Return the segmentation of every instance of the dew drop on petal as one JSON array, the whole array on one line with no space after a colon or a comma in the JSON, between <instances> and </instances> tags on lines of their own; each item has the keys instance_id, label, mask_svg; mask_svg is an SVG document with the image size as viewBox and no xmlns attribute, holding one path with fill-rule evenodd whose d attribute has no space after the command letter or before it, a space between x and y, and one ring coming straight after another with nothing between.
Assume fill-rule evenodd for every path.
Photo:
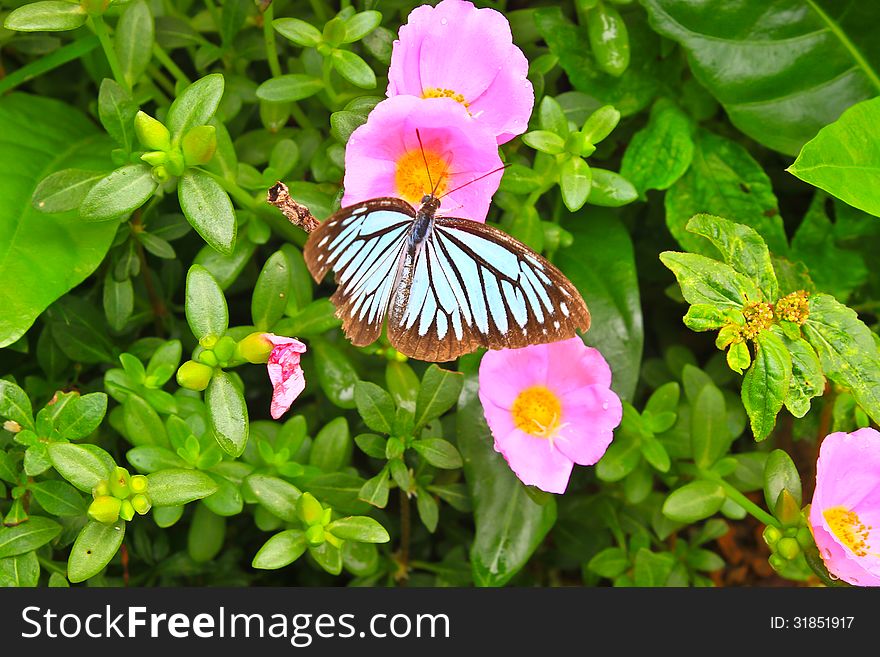
<instances>
[{"instance_id":1,"label":"dew drop on petal","mask_svg":"<svg viewBox=\"0 0 880 657\"><path fill-rule=\"evenodd\" d=\"M833 573L829 572L829 575L832 580L839 580L840 578L836 575Z\"/></svg>"},{"instance_id":2,"label":"dew drop on petal","mask_svg":"<svg viewBox=\"0 0 880 657\"><path fill-rule=\"evenodd\" d=\"M604 410L608 410L609 406L609 403L607 402L603 402L602 405L602 409Z\"/></svg>"},{"instance_id":3,"label":"dew drop on petal","mask_svg":"<svg viewBox=\"0 0 880 657\"><path fill-rule=\"evenodd\" d=\"M448 19L446 18L441 18L440 23L445 26L448 22Z\"/></svg>"}]
</instances>

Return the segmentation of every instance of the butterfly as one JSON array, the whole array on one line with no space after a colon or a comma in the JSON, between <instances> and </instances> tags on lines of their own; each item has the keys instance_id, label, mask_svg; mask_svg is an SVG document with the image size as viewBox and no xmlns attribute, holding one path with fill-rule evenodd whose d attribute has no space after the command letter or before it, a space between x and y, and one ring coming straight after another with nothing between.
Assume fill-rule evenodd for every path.
<instances>
[{"instance_id":1,"label":"butterfly","mask_svg":"<svg viewBox=\"0 0 880 657\"><path fill-rule=\"evenodd\" d=\"M376 198L340 209L311 232L304 249L305 263L318 284L331 269L338 287L331 297L345 334L355 346L365 346L377 340L387 317L388 340L395 349L413 359L436 362L449 361L484 346L491 349L516 348L574 337L577 328L585 332L590 327L590 314L578 290L557 268L539 254L502 231L488 225L461 218L435 216L441 204L433 189L422 197L418 210L403 199L389 197Z\"/></svg>"}]
</instances>

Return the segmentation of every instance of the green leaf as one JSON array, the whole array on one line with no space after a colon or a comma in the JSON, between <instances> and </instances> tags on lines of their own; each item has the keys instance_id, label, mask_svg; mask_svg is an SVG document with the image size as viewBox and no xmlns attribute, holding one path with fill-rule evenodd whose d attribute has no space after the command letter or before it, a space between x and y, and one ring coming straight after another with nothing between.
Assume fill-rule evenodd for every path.
<instances>
[{"instance_id":1,"label":"green leaf","mask_svg":"<svg viewBox=\"0 0 880 657\"><path fill-rule=\"evenodd\" d=\"M289 529L274 535L267 540L254 557L252 564L253 568L270 570L282 568L297 560L305 551L307 547L304 531L297 529Z\"/></svg>"},{"instance_id":2,"label":"green leaf","mask_svg":"<svg viewBox=\"0 0 880 657\"><path fill-rule=\"evenodd\" d=\"M795 7L787 0L745 0L732 5L725 0L703 0L696 11L690 4L669 0L643 0L653 27L661 34L682 44L695 77L724 107L729 118L738 129L768 147L792 156L823 126L834 120L851 104L876 95L880 86L880 78L877 73L878 57L874 44L876 15L870 3L847 4L820 0L806 0Z\"/></svg>"},{"instance_id":3,"label":"green leaf","mask_svg":"<svg viewBox=\"0 0 880 657\"><path fill-rule=\"evenodd\" d=\"M345 21L345 36L344 43L351 43L362 39L380 25L382 19L382 15L379 11L369 10L360 12L352 16Z\"/></svg>"},{"instance_id":4,"label":"green leaf","mask_svg":"<svg viewBox=\"0 0 880 657\"><path fill-rule=\"evenodd\" d=\"M618 547L610 547L601 551L592 557L588 563L587 568L602 577L612 579L624 573L630 567L630 562L625 550Z\"/></svg>"},{"instance_id":5,"label":"green leaf","mask_svg":"<svg viewBox=\"0 0 880 657\"><path fill-rule=\"evenodd\" d=\"M170 468L183 468L187 467L187 463L176 454L169 449L164 447L149 444L130 449L126 454L127 461L139 471L148 473Z\"/></svg>"},{"instance_id":6,"label":"green leaf","mask_svg":"<svg viewBox=\"0 0 880 657\"><path fill-rule=\"evenodd\" d=\"M684 249L705 255L715 255L715 250L703 239L687 231L686 226L692 215L703 213L719 216L751 227L761 236L774 253L784 255L788 250L787 240L770 179L762 168L740 144L703 130L698 130L695 139L696 147L691 167L667 192L665 197L666 223L671 233Z\"/></svg>"},{"instance_id":7,"label":"green leaf","mask_svg":"<svg viewBox=\"0 0 880 657\"><path fill-rule=\"evenodd\" d=\"M245 484L260 504L273 514L287 522L293 522L297 521L296 508L296 502L303 493L296 487L280 478L261 474L255 474L245 478Z\"/></svg>"},{"instance_id":8,"label":"green leaf","mask_svg":"<svg viewBox=\"0 0 880 657\"><path fill-rule=\"evenodd\" d=\"M668 496L662 507L663 514L674 521L685 523L693 523L708 517L717 512L726 500L726 494L719 484L711 481L698 480L689 483L675 490Z\"/></svg>"},{"instance_id":9,"label":"green leaf","mask_svg":"<svg viewBox=\"0 0 880 657\"><path fill-rule=\"evenodd\" d=\"M62 440L77 440L88 436L97 429L103 419L106 412L108 400L107 395L102 393L91 393L73 398L61 411L55 418L55 429Z\"/></svg>"},{"instance_id":10,"label":"green leaf","mask_svg":"<svg viewBox=\"0 0 880 657\"><path fill-rule=\"evenodd\" d=\"M376 87L376 77L373 71L370 67L363 59L353 52L339 49L334 49L331 55L331 61L335 70L345 79L357 87L365 89L371 89Z\"/></svg>"},{"instance_id":11,"label":"green leaf","mask_svg":"<svg viewBox=\"0 0 880 657\"><path fill-rule=\"evenodd\" d=\"M187 533L187 552L193 561L200 563L206 563L212 561L219 553L223 547L226 536L226 521L224 517L216 514L203 504L197 504Z\"/></svg>"},{"instance_id":12,"label":"green leaf","mask_svg":"<svg viewBox=\"0 0 880 657\"><path fill-rule=\"evenodd\" d=\"M66 295L53 304L47 313L52 329L52 335L65 355L73 360L89 363L105 363L114 362L116 350L108 337L103 317L98 313L95 307L84 299L71 295Z\"/></svg>"},{"instance_id":13,"label":"green leaf","mask_svg":"<svg viewBox=\"0 0 880 657\"><path fill-rule=\"evenodd\" d=\"M280 18L273 21L273 28L280 34L289 40L301 46L310 47L318 46L322 39L321 31L305 21L295 18Z\"/></svg>"},{"instance_id":14,"label":"green leaf","mask_svg":"<svg viewBox=\"0 0 880 657\"><path fill-rule=\"evenodd\" d=\"M224 335L228 326L228 313L226 301L222 291L214 277L203 267L199 265L193 265L187 274L186 287L186 303L185 308L187 321L196 339L200 340L208 336L219 337Z\"/></svg>"},{"instance_id":15,"label":"green leaf","mask_svg":"<svg viewBox=\"0 0 880 657\"><path fill-rule=\"evenodd\" d=\"M33 206L44 213L50 214L73 211L79 207L91 188L100 180L106 176L106 172L69 168L53 173L41 180L34 191L32 199Z\"/></svg>"},{"instance_id":16,"label":"green leaf","mask_svg":"<svg viewBox=\"0 0 880 657\"><path fill-rule=\"evenodd\" d=\"M671 466L670 458L666 449L660 441L650 435L643 435L641 441L641 452L646 461L657 470L661 472L668 472Z\"/></svg>"},{"instance_id":17,"label":"green leaf","mask_svg":"<svg viewBox=\"0 0 880 657\"><path fill-rule=\"evenodd\" d=\"M384 434L391 434L395 413L394 402L390 394L379 386L370 382L358 381L355 386L354 397L358 411L365 423L369 428Z\"/></svg>"},{"instance_id":18,"label":"green leaf","mask_svg":"<svg viewBox=\"0 0 880 657\"><path fill-rule=\"evenodd\" d=\"M387 543L390 539L389 534L379 522L369 516L352 516L338 519L327 525L326 530L341 539L370 543Z\"/></svg>"},{"instance_id":19,"label":"green leaf","mask_svg":"<svg viewBox=\"0 0 880 657\"><path fill-rule=\"evenodd\" d=\"M168 447L169 443L164 425L156 410L146 401L135 394L130 394L123 405L123 422L126 436L131 443L136 446L147 445L156 445Z\"/></svg>"},{"instance_id":20,"label":"green leaf","mask_svg":"<svg viewBox=\"0 0 880 657\"><path fill-rule=\"evenodd\" d=\"M476 394L477 385L469 385L464 388L456 417L459 446L463 456L465 476L473 501L476 530L470 554L474 583L479 586L502 586L522 568L556 521L556 502L552 499L545 505L536 504L528 495L501 455L492 448L492 438L483 416L483 411ZM475 374L470 374L473 384Z\"/></svg>"},{"instance_id":21,"label":"green leaf","mask_svg":"<svg viewBox=\"0 0 880 657\"><path fill-rule=\"evenodd\" d=\"M634 186L623 176L615 172L591 166L591 188L587 200L590 205L605 207L618 207L632 202L638 198L638 193Z\"/></svg>"},{"instance_id":22,"label":"green leaf","mask_svg":"<svg viewBox=\"0 0 880 657\"><path fill-rule=\"evenodd\" d=\"M438 438L425 438L413 442L411 446L417 452L429 463L436 467L444 469L454 469L462 467L463 462L458 451L452 443Z\"/></svg>"},{"instance_id":23,"label":"green leaf","mask_svg":"<svg viewBox=\"0 0 880 657\"><path fill-rule=\"evenodd\" d=\"M33 2L15 9L5 18L4 27L9 30L30 32L35 31L59 31L72 30L81 26L86 22L87 16L85 9L79 4L53 0L48 0L37 2Z\"/></svg>"},{"instance_id":24,"label":"green leaf","mask_svg":"<svg viewBox=\"0 0 880 657\"><path fill-rule=\"evenodd\" d=\"M143 0L136 0L126 5L122 12L113 36L114 48L125 79L129 86L133 85L144 73L152 58L152 51L154 39L154 28L153 17L148 4Z\"/></svg>"},{"instance_id":25,"label":"green leaf","mask_svg":"<svg viewBox=\"0 0 880 657\"><path fill-rule=\"evenodd\" d=\"M182 505L208 496L218 491L218 486L208 474L196 470L174 469L168 469L148 474L148 494L154 507L175 506Z\"/></svg>"},{"instance_id":26,"label":"green leaf","mask_svg":"<svg viewBox=\"0 0 880 657\"><path fill-rule=\"evenodd\" d=\"M433 363L424 373L416 401L415 426L417 431L426 425L432 420L439 417L457 403L461 392L464 378L460 373L442 369Z\"/></svg>"},{"instance_id":27,"label":"green leaf","mask_svg":"<svg viewBox=\"0 0 880 657\"><path fill-rule=\"evenodd\" d=\"M809 304L810 314L803 328L807 340L816 351L826 375L832 381L849 387L857 402L875 422L880 422L880 355L872 333L853 310L840 303L828 294L810 295Z\"/></svg>"},{"instance_id":28,"label":"green leaf","mask_svg":"<svg viewBox=\"0 0 880 657\"><path fill-rule=\"evenodd\" d=\"M800 338L793 340L783 335L782 339L791 356L792 362L792 374L787 394L784 401L785 406L794 417L802 418L809 412L812 398L822 395L825 388L825 379L818 356L812 346L806 341Z\"/></svg>"},{"instance_id":29,"label":"green leaf","mask_svg":"<svg viewBox=\"0 0 880 657\"><path fill-rule=\"evenodd\" d=\"M317 547L309 547L309 553L322 568L331 575L339 575L342 569L342 558L341 551L328 542L325 542Z\"/></svg>"},{"instance_id":30,"label":"green leaf","mask_svg":"<svg viewBox=\"0 0 880 657\"><path fill-rule=\"evenodd\" d=\"M223 75L217 73L207 75L191 84L180 93L169 108L165 123L174 138L178 138L188 132L190 128L208 123L216 111L224 92L224 80Z\"/></svg>"},{"instance_id":31,"label":"green leaf","mask_svg":"<svg viewBox=\"0 0 880 657\"><path fill-rule=\"evenodd\" d=\"M84 446L68 443L53 443L48 446L50 460L54 468L62 477L82 491L90 493L97 484L109 476L110 470L105 460L95 453Z\"/></svg>"},{"instance_id":32,"label":"green leaf","mask_svg":"<svg viewBox=\"0 0 880 657\"><path fill-rule=\"evenodd\" d=\"M538 130L526 133L522 136L522 140L525 144L538 151L552 155L561 154L565 146L565 141L558 133L545 130Z\"/></svg>"},{"instance_id":33,"label":"green leaf","mask_svg":"<svg viewBox=\"0 0 880 657\"><path fill-rule=\"evenodd\" d=\"M724 397L720 389L711 384L703 387L698 394L691 409L691 432L692 450L694 462L699 468L709 468L727 452L730 442L730 438L727 428L727 415Z\"/></svg>"},{"instance_id":34,"label":"green leaf","mask_svg":"<svg viewBox=\"0 0 880 657\"><path fill-rule=\"evenodd\" d=\"M205 400L213 435L222 449L228 454L236 458L242 454L246 446L248 437L248 409L242 391L233 381L229 374L223 371L216 371L212 377L205 394Z\"/></svg>"},{"instance_id":35,"label":"green leaf","mask_svg":"<svg viewBox=\"0 0 880 657\"><path fill-rule=\"evenodd\" d=\"M556 134L563 138L567 137L570 132L568 121L560 104L556 99L550 96L545 96L541 101L539 108L539 124L542 130L551 132ZM509 170L505 170L506 176Z\"/></svg>"},{"instance_id":36,"label":"green leaf","mask_svg":"<svg viewBox=\"0 0 880 657\"><path fill-rule=\"evenodd\" d=\"M412 368L406 363L391 361L386 367L386 385L394 400L396 405L404 407L411 413L415 412L417 398L420 387L420 381Z\"/></svg>"},{"instance_id":37,"label":"green leaf","mask_svg":"<svg viewBox=\"0 0 880 657\"><path fill-rule=\"evenodd\" d=\"M323 81L310 75L300 74L288 74L268 79L259 86L256 91L257 97L261 100L269 102L293 102L305 99L314 95L323 89L324 85Z\"/></svg>"},{"instance_id":38,"label":"green leaf","mask_svg":"<svg viewBox=\"0 0 880 657\"><path fill-rule=\"evenodd\" d=\"M20 338L36 319L51 303L87 278L103 260L116 232L114 224L84 224L76 214L46 215L31 206L30 199L38 182L53 172L68 168L105 171L111 167L108 158L111 142L100 135L93 121L75 108L52 99L18 93L0 97L0 124L5 135L27 135L27 139L5 139L0 145L0 252L0 281L16 281L15 285L0 285L0 347L10 345Z\"/></svg>"},{"instance_id":39,"label":"green leaf","mask_svg":"<svg viewBox=\"0 0 880 657\"><path fill-rule=\"evenodd\" d=\"M124 328L131 316L134 306L134 293L131 278L126 278L121 281L115 279L112 272L109 268L104 279L103 292L103 306L108 323L115 331L120 331Z\"/></svg>"},{"instance_id":40,"label":"green leaf","mask_svg":"<svg viewBox=\"0 0 880 657\"><path fill-rule=\"evenodd\" d=\"M30 400L22 388L10 381L4 379L0 379L0 418L11 420L16 422L25 429L34 429L33 411Z\"/></svg>"},{"instance_id":41,"label":"green leaf","mask_svg":"<svg viewBox=\"0 0 880 657\"><path fill-rule=\"evenodd\" d=\"M565 160L561 166L559 184L563 200L569 211L574 212L580 209L588 199L592 184L592 171L586 161L579 157L573 156Z\"/></svg>"},{"instance_id":42,"label":"green leaf","mask_svg":"<svg viewBox=\"0 0 880 657\"><path fill-rule=\"evenodd\" d=\"M313 352L320 385L330 401L335 405L341 408L350 409L356 407L355 396L355 388L359 380L357 373L347 356L334 346L323 340L313 340L310 346Z\"/></svg>"},{"instance_id":43,"label":"green leaf","mask_svg":"<svg viewBox=\"0 0 880 657\"><path fill-rule=\"evenodd\" d=\"M25 554L0 560L0 587L36 587L39 581L40 567L36 553L32 551Z\"/></svg>"},{"instance_id":44,"label":"green leaf","mask_svg":"<svg viewBox=\"0 0 880 657\"><path fill-rule=\"evenodd\" d=\"M631 399L635 391L642 354L644 332L634 251L629 232L612 211L589 209L571 218L563 225L575 237L572 246L558 251L555 261L581 293L590 310L592 321L591 329L583 337L587 344L598 349L609 363L613 373L612 389L625 400Z\"/></svg>"},{"instance_id":45,"label":"green leaf","mask_svg":"<svg viewBox=\"0 0 880 657\"><path fill-rule=\"evenodd\" d=\"M439 506L431 493L424 489L419 488L417 494L416 501L417 511L422 522L428 531L432 533L436 530L439 520Z\"/></svg>"},{"instance_id":46,"label":"green leaf","mask_svg":"<svg viewBox=\"0 0 880 657\"><path fill-rule=\"evenodd\" d=\"M101 82L98 99L98 112L101 123L110 136L127 152L131 151L135 143L134 120L139 108L128 92L123 89L116 81L106 77Z\"/></svg>"},{"instance_id":47,"label":"green leaf","mask_svg":"<svg viewBox=\"0 0 880 657\"><path fill-rule=\"evenodd\" d=\"M237 228L235 213L229 196L219 183L207 174L191 168L180 178L178 186L178 196L181 208L188 221L208 244L220 253L227 255L232 254L235 245Z\"/></svg>"},{"instance_id":48,"label":"green leaf","mask_svg":"<svg viewBox=\"0 0 880 657\"><path fill-rule=\"evenodd\" d=\"M783 490L787 490L799 505L802 503L802 487L799 473L792 459L784 450L776 449L769 454L765 463L764 470L763 484L765 500L769 509L774 509L780 494Z\"/></svg>"},{"instance_id":49,"label":"green leaf","mask_svg":"<svg viewBox=\"0 0 880 657\"><path fill-rule=\"evenodd\" d=\"M17 468L11 456L6 451L0 451L0 481L4 481L14 486L19 484L17 471L21 468Z\"/></svg>"},{"instance_id":50,"label":"green leaf","mask_svg":"<svg viewBox=\"0 0 880 657\"><path fill-rule=\"evenodd\" d=\"M255 285L252 298L251 311L254 326L261 331L267 331L282 317L287 306L290 284L290 275L285 254L281 251L276 251L266 262Z\"/></svg>"},{"instance_id":51,"label":"green leaf","mask_svg":"<svg viewBox=\"0 0 880 657\"><path fill-rule=\"evenodd\" d=\"M0 527L0 558L6 558L32 551L51 541L60 534L62 527L56 522L47 518L31 515L27 521L12 527Z\"/></svg>"},{"instance_id":52,"label":"green leaf","mask_svg":"<svg viewBox=\"0 0 880 657\"><path fill-rule=\"evenodd\" d=\"M274 329L278 334L295 335L302 337L308 337L319 336L334 328L341 326L341 321L336 315L336 308L328 298L320 298L309 303L291 317L282 319L275 325Z\"/></svg>"},{"instance_id":53,"label":"green leaf","mask_svg":"<svg viewBox=\"0 0 880 657\"><path fill-rule=\"evenodd\" d=\"M145 203L153 194L158 186L152 175L152 168L146 164L130 164L117 169L97 182L86 195L79 208L80 215L84 221L105 221L122 217L131 213Z\"/></svg>"},{"instance_id":54,"label":"green leaf","mask_svg":"<svg viewBox=\"0 0 880 657\"><path fill-rule=\"evenodd\" d=\"M766 243L757 232L748 226L705 214L698 214L691 218L686 227L688 231L709 239L722 255L726 263L742 274L752 279L763 293L764 300L774 302L778 295L778 285ZM750 297L750 302L759 300Z\"/></svg>"},{"instance_id":55,"label":"green leaf","mask_svg":"<svg viewBox=\"0 0 880 657\"><path fill-rule=\"evenodd\" d=\"M118 551L123 541L125 534L126 523L120 520L110 525L95 521L90 521L80 532L71 550L68 565L68 580L72 583L82 582L99 573L110 561Z\"/></svg>"},{"instance_id":56,"label":"green leaf","mask_svg":"<svg viewBox=\"0 0 880 657\"><path fill-rule=\"evenodd\" d=\"M760 298L760 292L753 281L735 270L731 266L698 254L666 251L660 254L661 262L674 273L680 286L683 297L689 304L703 304L740 309L750 300Z\"/></svg>"},{"instance_id":57,"label":"green leaf","mask_svg":"<svg viewBox=\"0 0 880 657\"><path fill-rule=\"evenodd\" d=\"M693 122L689 117L670 101L661 98L652 108L648 124L631 138L624 154L620 169L620 173L635 186L642 197L648 189L666 190L677 181L689 168L694 155Z\"/></svg>"},{"instance_id":58,"label":"green leaf","mask_svg":"<svg viewBox=\"0 0 880 657\"><path fill-rule=\"evenodd\" d=\"M388 504L389 486L389 474L387 469L383 468L378 474L364 483L358 494L358 498L371 505L379 508L383 508Z\"/></svg>"},{"instance_id":59,"label":"green leaf","mask_svg":"<svg viewBox=\"0 0 880 657\"><path fill-rule=\"evenodd\" d=\"M822 189L851 205L875 216L880 216L880 138L880 97L854 104L833 123L822 128L814 138L806 143L795 161L787 170L802 180Z\"/></svg>"},{"instance_id":60,"label":"green leaf","mask_svg":"<svg viewBox=\"0 0 880 657\"><path fill-rule=\"evenodd\" d=\"M352 440L350 436L348 423L345 417L336 417L324 426L314 439L309 456L309 464L317 467L326 472L336 472L350 463L352 451Z\"/></svg>"},{"instance_id":61,"label":"green leaf","mask_svg":"<svg viewBox=\"0 0 880 657\"><path fill-rule=\"evenodd\" d=\"M775 424L776 416L781 409L787 395L792 374L792 359L788 350L780 338L770 331L763 331L758 336L756 342L756 352L753 364L744 377L742 388L742 401L750 420L751 427L756 441L764 440L771 432Z\"/></svg>"}]
</instances>

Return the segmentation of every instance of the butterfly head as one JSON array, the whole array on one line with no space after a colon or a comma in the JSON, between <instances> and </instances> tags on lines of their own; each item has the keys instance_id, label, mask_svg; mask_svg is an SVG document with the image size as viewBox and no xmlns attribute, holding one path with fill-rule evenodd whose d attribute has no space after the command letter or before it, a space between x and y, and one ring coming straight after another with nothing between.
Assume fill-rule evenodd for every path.
<instances>
[{"instance_id":1,"label":"butterfly head","mask_svg":"<svg viewBox=\"0 0 880 657\"><path fill-rule=\"evenodd\" d=\"M441 200L433 194L426 194L422 197L421 202L420 213L428 212L432 215L440 208Z\"/></svg>"}]
</instances>

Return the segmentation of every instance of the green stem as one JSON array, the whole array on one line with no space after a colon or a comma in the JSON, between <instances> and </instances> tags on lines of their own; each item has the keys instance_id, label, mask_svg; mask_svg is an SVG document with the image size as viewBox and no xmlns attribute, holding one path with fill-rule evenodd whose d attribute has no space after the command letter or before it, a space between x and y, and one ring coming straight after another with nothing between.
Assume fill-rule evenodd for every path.
<instances>
[{"instance_id":1,"label":"green stem","mask_svg":"<svg viewBox=\"0 0 880 657\"><path fill-rule=\"evenodd\" d=\"M765 525L781 528L780 522L774 517L750 500L741 492L728 482L718 475L713 472L705 470L696 466L684 465L681 468L682 472L692 475L696 477L719 484L725 492L728 498L732 500Z\"/></svg>"},{"instance_id":2,"label":"green stem","mask_svg":"<svg viewBox=\"0 0 880 657\"><path fill-rule=\"evenodd\" d=\"M106 57L114 78L119 85L130 94L132 90L124 75L108 31L102 15L93 15L89 19L95 33L99 40Z\"/></svg>"},{"instance_id":3,"label":"green stem","mask_svg":"<svg viewBox=\"0 0 880 657\"><path fill-rule=\"evenodd\" d=\"M324 84L324 90L327 96L331 106L331 111L335 111L338 109L339 101L339 97L333 88L331 77L332 65L329 58L325 57L322 63L322 76Z\"/></svg>"},{"instance_id":4,"label":"green stem","mask_svg":"<svg viewBox=\"0 0 880 657\"><path fill-rule=\"evenodd\" d=\"M46 56L31 62L19 68L0 80L0 95L26 82L63 65L77 59L90 52L99 46L100 42L97 36L89 36L74 41L62 47Z\"/></svg>"},{"instance_id":5,"label":"green stem","mask_svg":"<svg viewBox=\"0 0 880 657\"><path fill-rule=\"evenodd\" d=\"M154 44L153 49L153 54L158 60L173 76L177 81L185 85L189 85L191 81L188 77L176 64L166 51L157 44Z\"/></svg>"},{"instance_id":6,"label":"green stem","mask_svg":"<svg viewBox=\"0 0 880 657\"><path fill-rule=\"evenodd\" d=\"M279 77L282 73L276 46L276 38L273 24L274 10L274 4L270 3L263 13L263 30L269 68L273 77Z\"/></svg>"}]
</instances>

